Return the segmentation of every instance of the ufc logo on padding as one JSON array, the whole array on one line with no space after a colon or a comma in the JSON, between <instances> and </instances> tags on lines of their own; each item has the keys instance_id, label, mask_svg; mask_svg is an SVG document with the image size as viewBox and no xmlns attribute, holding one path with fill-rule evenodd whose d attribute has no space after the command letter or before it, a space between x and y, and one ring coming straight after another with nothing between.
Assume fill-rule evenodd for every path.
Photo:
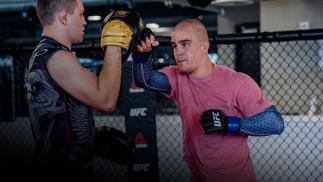
<instances>
[{"instance_id":1,"label":"ufc logo on padding","mask_svg":"<svg viewBox=\"0 0 323 182\"><path fill-rule=\"evenodd\" d=\"M146 116L147 114L146 115L147 108L132 108L130 111L130 116Z\"/></svg>"}]
</instances>

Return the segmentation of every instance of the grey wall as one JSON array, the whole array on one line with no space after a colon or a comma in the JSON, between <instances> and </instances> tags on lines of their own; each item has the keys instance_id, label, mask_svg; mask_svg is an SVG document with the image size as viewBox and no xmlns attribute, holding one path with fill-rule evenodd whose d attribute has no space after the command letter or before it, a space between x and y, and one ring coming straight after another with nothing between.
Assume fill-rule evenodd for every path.
<instances>
[{"instance_id":1,"label":"grey wall","mask_svg":"<svg viewBox=\"0 0 323 182\"><path fill-rule=\"evenodd\" d=\"M323 0L272 0L270 1L261 1L260 8L260 15L261 31L277 31L294 30L298 30L300 22L305 21L309 22L310 29L323 28L323 15L322 11L323 7Z\"/></svg>"},{"instance_id":2,"label":"grey wall","mask_svg":"<svg viewBox=\"0 0 323 182\"><path fill-rule=\"evenodd\" d=\"M323 15L322 11L323 7L323 0L262 0L258 2L251 5L234 7L229 7L219 8L218 25L218 33L220 34L235 33L235 26L241 24L245 23L260 22L260 32L269 31L267 32L276 31L296 30L300 29L300 22L309 22L309 28L312 29L323 28Z\"/></svg>"},{"instance_id":3,"label":"grey wall","mask_svg":"<svg viewBox=\"0 0 323 182\"><path fill-rule=\"evenodd\" d=\"M235 26L238 25L242 24L259 22L260 13L259 8L259 3L257 3L250 5L246 6L230 7L224 7L219 9L218 22L218 33L221 34L235 33Z\"/></svg>"}]
</instances>

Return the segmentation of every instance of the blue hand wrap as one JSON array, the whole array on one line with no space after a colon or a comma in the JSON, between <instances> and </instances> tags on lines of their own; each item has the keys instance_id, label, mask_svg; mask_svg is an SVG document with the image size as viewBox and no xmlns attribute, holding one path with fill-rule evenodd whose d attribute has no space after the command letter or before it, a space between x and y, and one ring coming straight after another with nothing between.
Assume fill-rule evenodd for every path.
<instances>
[{"instance_id":1,"label":"blue hand wrap","mask_svg":"<svg viewBox=\"0 0 323 182\"><path fill-rule=\"evenodd\" d=\"M240 130L240 118L236 117L228 117L228 127L227 129L229 133L238 133Z\"/></svg>"}]
</instances>

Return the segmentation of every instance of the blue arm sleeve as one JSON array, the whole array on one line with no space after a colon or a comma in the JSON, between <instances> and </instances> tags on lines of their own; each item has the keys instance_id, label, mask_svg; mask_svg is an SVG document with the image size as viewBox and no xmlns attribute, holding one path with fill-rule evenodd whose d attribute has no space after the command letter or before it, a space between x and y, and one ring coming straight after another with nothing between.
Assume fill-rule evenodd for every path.
<instances>
[{"instance_id":1,"label":"blue arm sleeve","mask_svg":"<svg viewBox=\"0 0 323 182\"><path fill-rule=\"evenodd\" d=\"M133 61L133 74L134 80L137 85L141 87L147 88L149 90L154 91L159 93L163 93L170 94L171 90L171 87L169 81L167 77L164 73L153 70L150 61L148 61L146 57L142 55L133 53L132 55Z\"/></svg>"},{"instance_id":2,"label":"blue arm sleeve","mask_svg":"<svg viewBox=\"0 0 323 182\"><path fill-rule=\"evenodd\" d=\"M239 124L239 133L244 134L246 134L252 136L266 136L276 134L280 135L283 132L284 128L284 124L283 120L281 116L276 109L275 106L272 106L268 108L263 112L251 117L240 119ZM235 117L229 117L229 126L230 128L230 123L234 123L233 124L232 126L236 126L237 118Z\"/></svg>"}]
</instances>

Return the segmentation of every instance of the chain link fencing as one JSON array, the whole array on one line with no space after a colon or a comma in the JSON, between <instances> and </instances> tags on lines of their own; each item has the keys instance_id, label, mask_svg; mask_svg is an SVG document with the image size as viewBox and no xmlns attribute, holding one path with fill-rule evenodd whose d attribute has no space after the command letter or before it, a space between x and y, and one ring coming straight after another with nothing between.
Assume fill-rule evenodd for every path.
<instances>
[{"instance_id":1,"label":"chain link fencing","mask_svg":"<svg viewBox=\"0 0 323 182\"><path fill-rule=\"evenodd\" d=\"M323 181L323 66L323 29L313 31L298 31L265 33L238 35L210 35L211 44L210 55L215 64L224 65L250 75L260 86L266 95L277 108L284 118L285 124L285 129L282 135L278 136L254 137L249 137L249 146L257 178L259 182L288 181L314 182ZM6 159L28 165L31 161L34 143L29 126L27 108L24 97L23 74L32 52L32 46L28 47L12 48L8 47L0 49L0 89L1 93L0 116L0 161ZM190 181L189 171L183 159L182 130L181 120L175 104L162 95L157 95L155 103L156 111L156 118L159 176L159 181ZM97 40L87 42L74 48L83 65L95 73L99 72L102 65L103 54ZM127 181L127 166L118 165L96 157L96 181ZM118 100L118 107L114 113L105 113L94 111L97 126L107 125L125 131L125 119ZM153 64L155 69L174 64L168 38L160 38L161 46L153 52Z\"/></svg>"}]
</instances>

